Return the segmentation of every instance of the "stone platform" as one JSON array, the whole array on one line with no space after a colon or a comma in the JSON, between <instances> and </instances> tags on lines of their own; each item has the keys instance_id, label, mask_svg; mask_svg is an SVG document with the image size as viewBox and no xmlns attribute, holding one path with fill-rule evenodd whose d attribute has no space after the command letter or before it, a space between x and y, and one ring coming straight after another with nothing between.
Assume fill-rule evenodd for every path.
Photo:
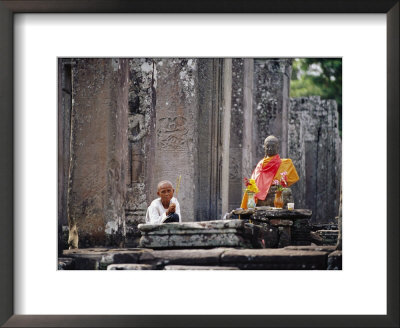
<instances>
[{"instance_id":1,"label":"stone platform","mask_svg":"<svg viewBox=\"0 0 400 328\"><path fill-rule=\"evenodd\" d=\"M159 249L178 248L202 248L229 247L258 248L262 247L261 236L261 227L252 224L243 220L217 220L213 221L159 224L155 225L149 224L140 224L138 227L142 234L140 241L139 246L145 248Z\"/></svg>"},{"instance_id":2,"label":"stone platform","mask_svg":"<svg viewBox=\"0 0 400 328\"><path fill-rule=\"evenodd\" d=\"M290 245L311 245L310 236L311 229L310 220L313 211L306 209L293 209L295 210L282 209L266 206L261 206L253 209L240 209L234 210L227 215L227 219L240 219L247 222L251 222L262 227L262 231L264 235L265 244L266 248L283 247ZM276 228L278 232L274 233L274 228ZM277 233L277 237L273 235Z\"/></svg>"},{"instance_id":3,"label":"stone platform","mask_svg":"<svg viewBox=\"0 0 400 328\"><path fill-rule=\"evenodd\" d=\"M59 270L188 270L308 270L342 270L342 251L335 251L335 246L290 246L285 248L275 249L241 249L229 248L195 249L160 250L144 249L118 249L96 248L65 250L62 258L59 258Z\"/></svg>"}]
</instances>

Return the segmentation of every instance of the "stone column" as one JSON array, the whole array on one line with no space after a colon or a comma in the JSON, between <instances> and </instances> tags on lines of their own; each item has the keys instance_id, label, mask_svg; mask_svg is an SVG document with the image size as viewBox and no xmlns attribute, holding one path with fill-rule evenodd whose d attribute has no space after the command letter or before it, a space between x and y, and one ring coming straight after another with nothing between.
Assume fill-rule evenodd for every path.
<instances>
[{"instance_id":1,"label":"stone column","mask_svg":"<svg viewBox=\"0 0 400 328\"><path fill-rule=\"evenodd\" d=\"M292 187L293 197L297 207L307 208L313 211L312 221L316 223L326 223L333 222L338 213L340 194L341 168L341 142L338 129L338 114L335 100L322 100L318 97L309 97L292 99L289 114L289 124L288 128L289 134L289 156L292 160L301 179Z\"/></svg>"},{"instance_id":2,"label":"stone column","mask_svg":"<svg viewBox=\"0 0 400 328\"><path fill-rule=\"evenodd\" d=\"M156 117L155 129L156 133L155 150L155 158L150 176L152 181L151 186L151 199L157 198L156 187L158 182L162 180L169 180L175 185L178 176L182 175L178 198L181 205L182 221L195 221L195 188L197 181L195 168L197 161L197 125L198 95L198 77L197 73L198 65L198 59L162 59L157 66L157 101L155 109Z\"/></svg>"},{"instance_id":3,"label":"stone column","mask_svg":"<svg viewBox=\"0 0 400 328\"><path fill-rule=\"evenodd\" d=\"M71 129L70 125L71 119L72 95L72 82L71 78L72 68L72 63L71 59L59 59L58 64L58 75L59 79L58 88L58 231L59 239L58 248L59 254L62 254L62 249L65 248L63 235L64 236L63 228L68 225L67 212L68 179L70 159L70 141Z\"/></svg>"},{"instance_id":4,"label":"stone column","mask_svg":"<svg viewBox=\"0 0 400 328\"><path fill-rule=\"evenodd\" d=\"M243 78L243 136L242 159L242 176L249 178L251 174L254 167L255 155L255 151L254 139L253 135L254 129L253 116L254 118L253 109L253 97L254 87L253 83L254 77L254 59L244 59Z\"/></svg>"},{"instance_id":5,"label":"stone column","mask_svg":"<svg viewBox=\"0 0 400 328\"><path fill-rule=\"evenodd\" d=\"M222 119L222 145L221 154L222 158L221 179L221 209L222 215L228 212L229 206L229 177L230 155L230 138L231 120L232 76L232 59L228 58L229 59L224 59L223 70L223 91L222 112L223 110Z\"/></svg>"},{"instance_id":6,"label":"stone column","mask_svg":"<svg viewBox=\"0 0 400 328\"><path fill-rule=\"evenodd\" d=\"M127 135L128 119L128 62L124 59L78 59L73 69L72 81L73 91L73 101L71 115L71 153L68 198L68 215L70 232L69 241L71 246L77 247L76 232L79 237L79 247L87 247L99 245L122 245L125 233L124 227L125 219L124 212L126 185L126 167L128 151L128 139Z\"/></svg>"},{"instance_id":7,"label":"stone column","mask_svg":"<svg viewBox=\"0 0 400 328\"><path fill-rule=\"evenodd\" d=\"M254 106L256 118L256 123L254 126L256 134L254 135L256 141L255 148L256 158L261 159L264 155L263 143L265 138L270 135L274 135L279 139L281 147L279 153L282 158L287 158L287 116L289 104L289 96L292 59L256 59L254 64L255 92L255 99Z\"/></svg>"},{"instance_id":8,"label":"stone column","mask_svg":"<svg viewBox=\"0 0 400 328\"><path fill-rule=\"evenodd\" d=\"M230 153L229 182L229 211L236 209L240 206L242 195L242 191L244 187L243 182L242 162L243 142L243 126L244 122L243 118L244 110L243 103L244 99L244 61L248 59L233 59L232 64L232 102L230 134ZM248 176L247 171L245 176ZM251 83L252 79L249 81Z\"/></svg>"},{"instance_id":9,"label":"stone column","mask_svg":"<svg viewBox=\"0 0 400 328\"><path fill-rule=\"evenodd\" d=\"M135 58L129 60L129 106L128 122L129 156L128 167L129 165L127 184L128 189L127 194L127 199L125 211L126 217L126 236L127 246L137 248L141 234L136 225L145 222L145 217L148 205L151 201L154 194L149 176L151 176L155 155L155 113L157 78L157 65L158 61L155 59Z\"/></svg>"}]
</instances>

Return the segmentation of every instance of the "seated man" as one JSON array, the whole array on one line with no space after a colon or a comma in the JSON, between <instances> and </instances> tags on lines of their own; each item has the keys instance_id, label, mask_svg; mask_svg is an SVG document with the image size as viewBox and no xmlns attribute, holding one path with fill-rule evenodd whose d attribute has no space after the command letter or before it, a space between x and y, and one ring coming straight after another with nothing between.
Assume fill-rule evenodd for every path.
<instances>
[{"instance_id":1,"label":"seated man","mask_svg":"<svg viewBox=\"0 0 400 328\"><path fill-rule=\"evenodd\" d=\"M281 172L287 172L287 184L289 186L298 181L299 177L291 159L281 159L278 154L279 142L277 138L273 136L268 136L265 140L264 144L265 152L265 157L258 163L251 176L251 179L254 179L259 190L255 197L256 199L257 205L263 206L267 205L265 202L268 192L274 180L281 180ZM241 204L241 208L247 209L247 204L248 196L245 192Z\"/></svg>"},{"instance_id":2,"label":"seated man","mask_svg":"<svg viewBox=\"0 0 400 328\"><path fill-rule=\"evenodd\" d=\"M173 198L174 190L171 181L166 180L159 182L157 189L157 195L160 197L154 200L153 200L147 210L146 217L146 223L151 224L157 224L175 222L181 222L180 206L178 201L174 196Z\"/></svg>"}]
</instances>

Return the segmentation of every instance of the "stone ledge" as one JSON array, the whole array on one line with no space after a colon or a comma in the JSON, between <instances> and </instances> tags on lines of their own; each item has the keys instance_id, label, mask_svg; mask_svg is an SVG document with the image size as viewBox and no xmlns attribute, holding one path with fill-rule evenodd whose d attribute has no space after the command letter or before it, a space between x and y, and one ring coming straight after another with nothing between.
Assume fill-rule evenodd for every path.
<instances>
[{"instance_id":1,"label":"stone ledge","mask_svg":"<svg viewBox=\"0 0 400 328\"><path fill-rule=\"evenodd\" d=\"M303 270L307 269L318 270L326 270L327 266L327 252L311 251L306 251L282 249L260 249L248 250L244 250L229 250L224 252L221 257L221 264L224 265L233 264L233 263L241 269L251 269L274 270Z\"/></svg>"},{"instance_id":2,"label":"stone ledge","mask_svg":"<svg viewBox=\"0 0 400 328\"><path fill-rule=\"evenodd\" d=\"M259 220L263 221L267 219L274 218L281 218L293 220L298 219L308 219L312 216L312 211L307 209L296 209L292 210L284 209L280 209L262 206L263 207L257 207L254 209L247 209L245 210L241 209L233 210L231 213L235 215L240 215L244 217L249 216L253 216L253 220Z\"/></svg>"},{"instance_id":3,"label":"stone ledge","mask_svg":"<svg viewBox=\"0 0 400 328\"><path fill-rule=\"evenodd\" d=\"M213 221L208 221L179 223L159 224L155 225L149 224L139 225L142 235L139 246L144 248L161 249L179 249L202 248L229 247L262 247L260 236L260 228L241 220L217 220Z\"/></svg>"},{"instance_id":4,"label":"stone ledge","mask_svg":"<svg viewBox=\"0 0 400 328\"><path fill-rule=\"evenodd\" d=\"M99 270L106 269L108 265L112 264L125 263L138 263L140 255L145 252L147 252L150 250L138 249L123 249L95 248L87 248L83 249L79 249L63 250L63 257L74 259L76 270Z\"/></svg>"},{"instance_id":5,"label":"stone ledge","mask_svg":"<svg viewBox=\"0 0 400 328\"><path fill-rule=\"evenodd\" d=\"M270 219L269 221L272 226L291 226L293 225L293 221L289 220L279 219Z\"/></svg>"},{"instance_id":6,"label":"stone ledge","mask_svg":"<svg viewBox=\"0 0 400 328\"><path fill-rule=\"evenodd\" d=\"M107 270L153 270L156 268L152 265L144 264L112 264L107 266Z\"/></svg>"},{"instance_id":7,"label":"stone ledge","mask_svg":"<svg viewBox=\"0 0 400 328\"><path fill-rule=\"evenodd\" d=\"M65 251L66 255L59 259L59 263L74 264L69 267L65 265L64 270L92 270L96 269L105 270L142 270L163 269L168 266L193 266L209 267L213 267L217 270L222 270L221 267L238 268L244 270L322 270L330 269L335 270L341 270L341 251L335 251L335 246L290 246L279 249L241 249L227 248L199 249L161 250L126 249L121 251L114 249L82 249Z\"/></svg>"},{"instance_id":8,"label":"stone ledge","mask_svg":"<svg viewBox=\"0 0 400 328\"><path fill-rule=\"evenodd\" d=\"M244 221L238 220L214 220L212 221L188 222L178 223L156 224L139 224L138 226L139 230L143 233L152 234L168 234L175 233L175 231L189 231L186 233L190 233L194 230L196 233L210 230L217 230L220 232L227 229L242 229L244 226Z\"/></svg>"},{"instance_id":9,"label":"stone ledge","mask_svg":"<svg viewBox=\"0 0 400 328\"><path fill-rule=\"evenodd\" d=\"M288 246L283 249L285 250L289 250L308 251L314 251L325 252L330 253L335 251L336 247L337 246L314 246L310 245L308 246Z\"/></svg>"},{"instance_id":10,"label":"stone ledge","mask_svg":"<svg viewBox=\"0 0 400 328\"><path fill-rule=\"evenodd\" d=\"M238 270L240 269L236 267L232 267L214 266L194 266L176 265L168 265L164 267L164 270Z\"/></svg>"},{"instance_id":11,"label":"stone ledge","mask_svg":"<svg viewBox=\"0 0 400 328\"><path fill-rule=\"evenodd\" d=\"M175 264L182 265L220 265L220 257L227 248L215 248L213 249L196 249L174 250L156 250L151 252L143 253L140 258L140 263L152 264L158 267L162 266Z\"/></svg>"},{"instance_id":12,"label":"stone ledge","mask_svg":"<svg viewBox=\"0 0 400 328\"><path fill-rule=\"evenodd\" d=\"M342 270L342 251L338 250L336 250L328 255L328 270Z\"/></svg>"}]
</instances>

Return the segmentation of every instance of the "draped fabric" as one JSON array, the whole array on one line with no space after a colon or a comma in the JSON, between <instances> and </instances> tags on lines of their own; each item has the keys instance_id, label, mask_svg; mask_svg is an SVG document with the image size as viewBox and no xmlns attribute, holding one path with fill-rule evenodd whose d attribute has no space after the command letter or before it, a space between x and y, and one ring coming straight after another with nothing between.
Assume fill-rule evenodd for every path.
<instances>
[{"instance_id":1,"label":"draped fabric","mask_svg":"<svg viewBox=\"0 0 400 328\"><path fill-rule=\"evenodd\" d=\"M291 159L280 159L278 154L274 156L265 158L260 161L253 172L251 178L254 178L258 187L260 191L256 196L256 201L259 199L263 201L266 197L273 180L281 180L281 172L287 172L287 182L289 186L298 181L299 177ZM267 167L273 172L275 167L278 160L278 157L280 161L280 164L271 180L271 183L268 184L269 179L270 179ZM247 199L248 201L247 193L244 194L240 208L247 209ZM257 182L257 178L254 177L257 175L259 182ZM265 176L261 178L260 176Z\"/></svg>"},{"instance_id":2,"label":"draped fabric","mask_svg":"<svg viewBox=\"0 0 400 328\"><path fill-rule=\"evenodd\" d=\"M255 179L257 187L258 187L259 191L256 195L256 199L265 200L266 196L274 178L281 164L281 160L278 154L272 157L270 157L268 162L264 164L264 159L259 161L251 176L252 179Z\"/></svg>"}]
</instances>

